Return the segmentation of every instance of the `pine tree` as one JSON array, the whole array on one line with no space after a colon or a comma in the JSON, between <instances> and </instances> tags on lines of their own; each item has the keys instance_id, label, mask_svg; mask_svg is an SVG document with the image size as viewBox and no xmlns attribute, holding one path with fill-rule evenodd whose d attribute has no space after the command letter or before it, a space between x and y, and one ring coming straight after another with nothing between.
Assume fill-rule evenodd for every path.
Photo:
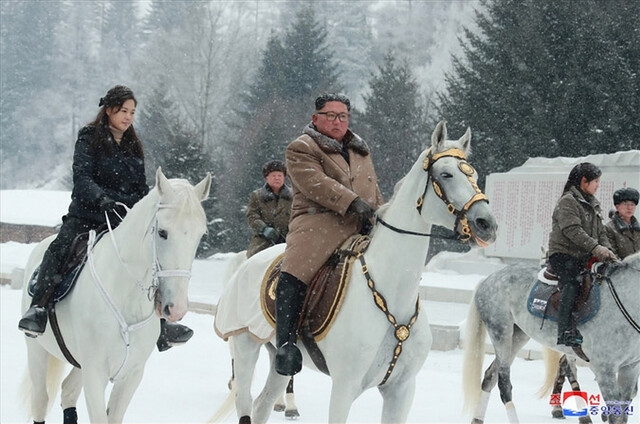
<instances>
[{"instance_id":1,"label":"pine tree","mask_svg":"<svg viewBox=\"0 0 640 424\"><path fill-rule=\"evenodd\" d=\"M364 97L366 111L358 122L364 124L366 139L372 150L372 156L378 173L379 185L385 199L389 199L393 193L394 186L409 170L420 151L425 148L430 136L426 129L424 110L420 97L419 86L406 62L398 63L393 53L388 52L383 63L369 81L370 94Z\"/></svg>"},{"instance_id":2,"label":"pine tree","mask_svg":"<svg viewBox=\"0 0 640 424\"><path fill-rule=\"evenodd\" d=\"M449 121L451 131L463 130L468 125L472 127L475 163L481 176L518 166L531 156L581 156L596 153L607 153L632 148L640 137L640 127L636 117L640 111L638 32L631 29L640 17L639 8L635 3L587 0L580 2L484 0L485 11L478 13L476 21L481 33L475 34L467 29L464 44L464 57L456 59L453 73L447 76L447 89L439 95L441 116Z\"/></svg>"}]
</instances>

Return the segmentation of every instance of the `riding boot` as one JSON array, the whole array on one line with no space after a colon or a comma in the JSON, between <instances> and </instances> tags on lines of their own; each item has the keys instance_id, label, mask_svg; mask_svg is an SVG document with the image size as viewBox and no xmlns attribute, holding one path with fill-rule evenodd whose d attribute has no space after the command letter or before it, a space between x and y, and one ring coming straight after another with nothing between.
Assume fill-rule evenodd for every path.
<instances>
[{"instance_id":1,"label":"riding boot","mask_svg":"<svg viewBox=\"0 0 640 424\"><path fill-rule=\"evenodd\" d=\"M300 351L296 345L297 339L297 328L307 289L305 284L290 274L282 272L280 276L276 290L276 344L277 350L275 358L275 369L279 374L292 376L300 371L302 366L302 356Z\"/></svg>"},{"instance_id":2,"label":"riding boot","mask_svg":"<svg viewBox=\"0 0 640 424\"><path fill-rule=\"evenodd\" d=\"M193 335L193 330L183 325L168 322L162 318L161 321L161 329L159 337L157 341L157 347L160 352L166 351L167 350L174 346L186 343Z\"/></svg>"},{"instance_id":3,"label":"riding boot","mask_svg":"<svg viewBox=\"0 0 640 424\"><path fill-rule=\"evenodd\" d=\"M47 251L44 256L38 272L37 279L33 289L33 294L30 307L24 314L18 325L19 329L24 332L27 336L35 338L45 332L47 321L47 315L46 306L62 278L57 271L59 263L56 257Z\"/></svg>"},{"instance_id":4,"label":"riding boot","mask_svg":"<svg viewBox=\"0 0 640 424\"><path fill-rule=\"evenodd\" d=\"M571 321L571 315L574 306L578 288L577 282L570 281L562 284L561 297L559 304L558 319L558 337L557 344L561 344L569 346L579 346L582 342L582 337L576 328L572 328Z\"/></svg>"}]
</instances>

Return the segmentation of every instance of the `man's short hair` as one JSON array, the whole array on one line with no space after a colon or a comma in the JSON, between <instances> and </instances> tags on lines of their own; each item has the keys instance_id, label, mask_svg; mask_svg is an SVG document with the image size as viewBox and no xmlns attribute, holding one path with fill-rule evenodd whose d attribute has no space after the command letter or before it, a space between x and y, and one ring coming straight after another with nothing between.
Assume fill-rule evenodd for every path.
<instances>
[{"instance_id":1,"label":"man's short hair","mask_svg":"<svg viewBox=\"0 0 640 424\"><path fill-rule=\"evenodd\" d=\"M316 111L321 110L325 106L327 102L333 101L337 101L342 103L346 106L348 111L350 111L350 100L344 95L336 93L326 93L319 96L315 99L315 107Z\"/></svg>"}]
</instances>

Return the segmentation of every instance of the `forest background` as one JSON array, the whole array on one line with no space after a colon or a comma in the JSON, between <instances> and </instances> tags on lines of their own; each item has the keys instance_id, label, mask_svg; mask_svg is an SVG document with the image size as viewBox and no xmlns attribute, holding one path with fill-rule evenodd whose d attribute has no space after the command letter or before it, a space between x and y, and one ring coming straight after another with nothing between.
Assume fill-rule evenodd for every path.
<instances>
[{"instance_id":1,"label":"forest background","mask_svg":"<svg viewBox=\"0 0 640 424\"><path fill-rule=\"evenodd\" d=\"M139 101L135 126L144 143L149 183L158 165L170 177L184 177L195 183L210 171L215 179L211 199L205 202L210 229L199 249L200 256L245 249L250 236L244 215L249 193L263 184L261 165L269 159L283 159L285 146L300 134L313 112L313 99L323 91L343 92L354 101L350 127L370 144L384 197L390 199L394 186L426 146L436 122L445 118L452 138L460 137L468 125L472 130L473 164L482 176L521 165L528 157L579 156L640 148L640 2L629 0L519 0L431 1L403 0L353 1L134 1L27 1L3 0L0 4L0 189L26 188L71 189L71 159L77 131L96 115L98 99L115 84L131 86Z\"/></svg>"}]
</instances>

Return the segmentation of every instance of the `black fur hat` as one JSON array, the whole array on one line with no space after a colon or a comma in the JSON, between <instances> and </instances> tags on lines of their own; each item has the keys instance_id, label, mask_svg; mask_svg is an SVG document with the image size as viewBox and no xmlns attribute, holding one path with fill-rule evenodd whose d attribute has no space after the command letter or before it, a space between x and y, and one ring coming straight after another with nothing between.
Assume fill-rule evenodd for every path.
<instances>
[{"instance_id":1,"label":"black fur hat","mask_svg":"<svg viewBox=\"0 0 640 424\"><path fill-rule=\"evenodd\" d=\"M266 178L271 172L278 171L283 172L286 177L287 172L286 171L286 167L285 163L279 160L272 160L267 162L263 165L262 172L264 177Z\"/></svg>"},{"instance_id":2,"label":"black fur hat","mask_svg":"<svg viewBox=\"0 0 640 424\"><path fill-rule=\"evenodd\" d=\"M630 187L627 187L616 190L614 193L613 198L614 205L617 205L625 201L632 201L636 205L638 205L640 195L639 194L638 190L634 189Z\"/></svg>"}]
</instances>

